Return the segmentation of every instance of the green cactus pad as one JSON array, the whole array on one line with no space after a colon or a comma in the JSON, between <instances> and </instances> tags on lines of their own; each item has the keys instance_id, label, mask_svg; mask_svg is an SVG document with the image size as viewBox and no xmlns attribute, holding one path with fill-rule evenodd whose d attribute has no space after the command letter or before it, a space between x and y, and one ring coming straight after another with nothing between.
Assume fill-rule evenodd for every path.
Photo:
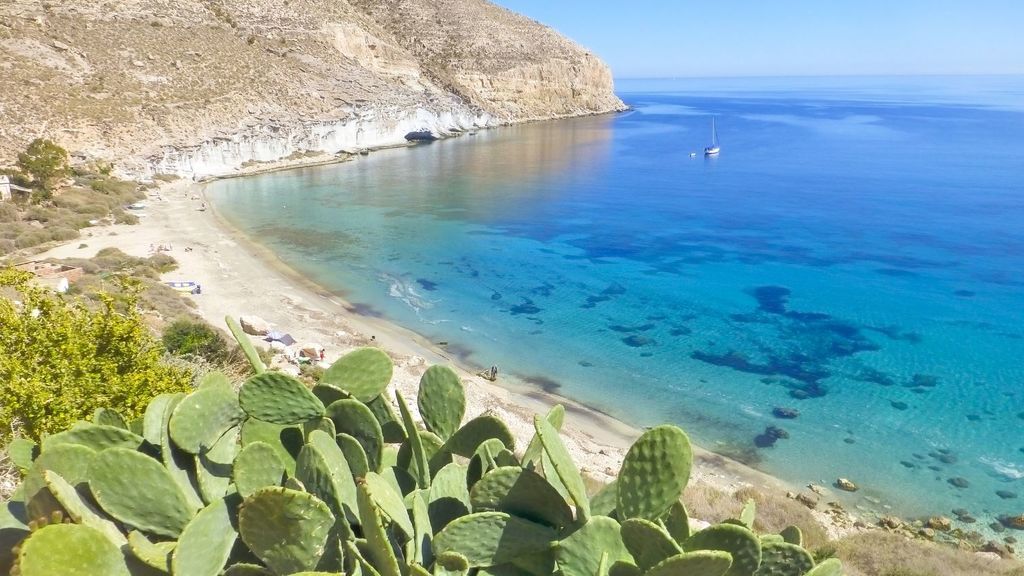
<instances>
[{"instance_id":1,"label":"green cactus pad","mask_svg":"<svg viewBox=\"0 0 1024 576\"><path fill-rule=\"evenodd\" d=\"M377 507L407 538L411 538L414 534L412 522L405 505L402 495L393 488L390 482L378 474L371 472L364 478L366 489Z\"/></svg>"},{"instance_id":2,"label":"green cactus pad","mask_svg":"<svg viewBox=\"0 0 1024 576\"><path fill-rule=\"evenodd\" d=\"M379 396L387 387L391 380L393 372L393 365L391 359L382 350L375 348L360 348L345 355L331 365L324 374L321 380L321 384L331 386L344 391L356 399L364 402L368 402Z\"/></svg>"},{"instance_id":3,"label":"green cactus pad","mask_svg":"<svg viewBox=\"0 0 1024 576\"><path fill-rule=\"evenodd\" d=\"M342 451L354 476L357 477L365 476L370 470L368 459L362 445L353 437L347 434L339 433L336 437L336 441L339 447Z\"/></svg>"},{"instance_id":4,"label":"green cactus pad","mask_svg":"<svg viewBox=\"0 0 1024 576\"><path fill-rule=\"evenodd\" d=\"M187 502L169 472L157 461L138 452L120 448L102 451L93 459L88 472L90 489L95 499L106 513L126 524L146 532L176 538L192 517L195 511Z\"/></svg>"},{"instance_id":5,"label":"green cactus pad","mask_svg":"<svg viewBox=\"0 0 1024 576\"><path fill-rule=\"evenodd\" d=\"M124 429L128 429L128 426L125 420L119 413L112 409L100 407L95 410L91 419L92 423L99 425L103 425L116 427Z\"/></svg>"},{"instance_id":6,"label":"green cactus pad","mask_svg":"<svg viewBox=\"0 0 1024 576\"><path fill-rule=\"evenodd\" d=\"M196 458L196 474L200 493L205 503L212 503L222 498L226 493L231 482L233 463L239 451L239 427L232 427L208 450L204 450Z\"/></svg>"},{"instance_id":7,"label":"green cactus pad","mask_svg":"<svg viewBox=\"0 0 1024 576\"><path fill-rule=\"evenodd\" d=\"M341 389L325 384L319 383L312 387L311 392L322 402L325 407L339 400L351 398L351 395Z\"/></svg>"},{"instance_id":8,"label":"green cactus pad","mask_svg":"<svg viewBox=\"0 0 1024 576\"><path fill-rule=\"evenodd\" d=\"M799 546L802 546L803 540L802 532L798 526L788 526L781 531L779 535L782 537L785 542Z\"/></svg>"},{"instance_id":9,"label":"green cactus pad","mask_svg":"<svg viewBox=\"0 0 1024 576\"><path fill-rule=\"evenodd\" d=\"M173 552L177 545L175 541L153 543L140 532L134 530L128 534L128 548L133 556L144 564L162 573L171 574L171 560Z\"/></svg>"},{"instance_id":10,"label":"green cactus pad","mask_svg":"<svg viewBox=\"0 0 1024 576\"><path fill-rule=\"evenodd\" d=\"M31 465L38 452L38 446L32 440L25 438L16 438L11 441L7 447L7 453L12 462L20 469L24 471L28 469Z\"/></svg>"},{"instance_id":11,"label":"green cactus pad","mask_svg":"<svg viewBox=\"0 0 1024 576\"><path fill-rule=\"evenodd\" d=\"M379 470L384 443L380 424L366 405L356 399L348 399L335 402L327 408L327 415L334 423L338 434L346 434L356 439L362 447L367 458L367 462L370 470L375 471Z\"/></svg>"},{"instance_id":12,"label":"green cactus pad","mask_svg":"<svg viewBox=\"0 0 1024 576\"><path fill-rule=\"evenodd\" d=\"M644 572L671 557L681 554L683 551L667 532L659 525L647 520L639 518L631 518L622 522L620 532L623 541L638 566Z\"/></svg>"},{"instance_id":13,"label":"green cactus pad","mask_svg":"<svg viewBox=\"0 0 1024 576\"><path fill-rule=\"evenodd\" d=\"M393 548L384 527L383 520L378 507L375 503L369 487L364 483L359 483L357 487L357 501L360 523L366 542L366 551L369 561L381 576L401 576L401 571Z\"/></svg>"},{"instance_id":14,"label":"green cactus pad","mask_svg":"<svg viewBox=\"0 0 1024 576\"><path fill-rule=\"evenodd\" d=\"M728 552L732 559L732 565L728 572L728 576L750 576L754 574L761 563L762 547L761 541L754 533L742 526L725 523L711 526L693 534L690 538L683 542L683 547L687 552L703 550L715 550Z\"/></svg>"},{"instance_id":15,"label":"green cactus pad","mask_svg":"<svg viewBox=\"0 0 1024 576\"><path fill-rule=\"evenodd\" d=\"M758 576L802 576L814 567L814 562L809 552L798 546L787 543L771 542L762 544L762 550L760 566L754 574Z\"/></svg>"},{"instance_id":16,"label":"green cactus pad","mask_svg":"<svg viewBox=\"0 0 1024 576\"><path fill-rule=\"evenodd\" d=\"M48 470L43 473L48 491L75 523L90 526L103 534L116 546L121 547L128 542L115 524L108 519L85 498L74 487L55 472Z\"/></svg>"},{"instance_id":17,"label":"green cactus pad","mask_svg":"<svg viewBox=\"0 0 1024 576\"><path fill-rule=\"evenodd\" d=\"M428 461L428 467L430 471L430 476L433 477L440 468L452 462L452 457L450 453L440 451L444 442L436 435L431 432L424 430L419 430L420 442L423 448ZM401 445L398 451L395 465L408 471L412 471L414 465L410 443L406 440Z\"/></svg>"},{"instance_id":18,"label":"green cactus pad","mask_svg":"<svg viewBox=\"0 0 1024 576\"><path fill-rule=\"evenodd\" d=\"M598 574L601 557L598 551L608 553L608 564L613 565L618 562L633 564L633 559L621 538L619 523L610 518L602 516L592 516L588 522L557 543L555 553L558 564L564 576L594 576Z\"/></svg>"},{"instance_id":19,"label":"green cactus pad","mask_svg":"<svg viewBox=\"0 0 1024 576\"><path fill-rule=\"evenodd\" d=\"M241 425L241 444L243 448L248 445L257 442L262 442L272 447L289 475L294 474L295 466L295 460L305 441L303 430L296 426L287 426L274 424L254 419L248 419Z\"/></svg>"},{"instance_id":20,"label":"green cactus pad","mask_svg":"<svg viewBox=\"0 0 1024 576\"><path fill-rule=\"evenodd\" d=\"M750 530L753 530L754 524L756 517L756 502L752 499L747 499L741 512L739 519L740 523Z\"/></svg>"},{"instance_id":21,"label":"green cactus pad","mask_svg":"<svg viewBox=\"0 0 1024 576\"><path fill-rule=\"evenodd\" d=\"M433 479L427 496L429 516L435 534L439 532L453 520L469 513L471 509L470 500L467 484L467 467L457 463L452 463L441 468Z\"/></svg>"},{"instance_id":22,"label":"green cactus pad","mask_svg":"<svg viewBox=\"0 0 1024 576\"><path fill-rule=\"evenodd\" d=\"M532 471L517 467L501 467L488 472L475 484L470 492L470 501L475 511L496 510L505 512L521 518L556 528L566 527L573 522L573 513L565 501L544 478Z\"/></svg>"},{"instance_id":23,"label":"green cactus pad","mask_svg":"<svg viewBox=\"0 0 1024 576\"><path fill-rule=\"evenodd\" d=\"M238 401L243 411L250 417L277 424L287 425L299 424L324 416L325 408L323 404L302 382L288 375L277 372L265 372L248 378L242 385L238 394Z\"/></svg>"},{"instance_id":24,"label":"green cactus pad","mask_svg":"<svg viewBox=\"0 0 1024 576\"><path fill-rule=\"evenodd\" d=\"M445 440L452 436L459 428L465 412L465 397L462 383L457 373L447 366L434 365L428 368L421 378L417 401L420 414L428 429Z\"/></svg>"},{"instance_id":25,"label":"green cactus pad","mask_svg":"<svg viewBox=\"0 0 1024 576\"><path fill-rule=\"evenodd\" d=\"M173 573L191 576L218 576L227 562L238 536L233 526L232 514L226 501L222 499L212 503L197 514L188 524L182 532L172 558Z\"/></svg>"},{"instance_id":26,"label":"green cactus pad","mask_svg":"<svg viewBox=\"0 0 1024 576\"><path fill-rule=\"evenodd\" d=\"M45 477L46 471L54 471L70 484L74 486L86 481L88 477L88 469L97 453L86 446L75 444L53 446L48 452L39 455L29 469L22 484L23 500L26 506L26 512L29 518L36 519L45 517L56 511L61 511L62 507L47 488Z\"/></svg>"},{"instance_id":27,"label":"green cactus pad","mask_svg":"<svg viewBox=\"0 0 1024 576\"><path fill-rule=\"evenodd\" d=\"M670 508L663 521L665 528L675 541L680 545L690 537L689 515L684 505L681 501L676 501Z\"/></svg>"},{"instance_id":28,"label":"green cactus pad","mask_svg":"<svg viewBox=\"0 0 1024 576\"><path fill-rule=\"evenodd\" d=\"M130 576L124 557L119 549L100 532L88 526L75 524L53 524L36 531L20 545L17 563L17 571L20 576L52 576L58 574L62 576Z\"/></svg>"},{"instance_id":29,"label":"green cactus pad","mask_svg":"<svg viewBox=\"0 0 1024 576\"><path fill-rule=\"evenodd\" d=\"M343 452L333 438L321 431L315 431L310 434L308 445L304 446L296 462L296 478L303 482L309 492L321 499L338 519L355 518L354 504L356 497L356 490L351 470Z\"/></svg>"},{"instance_id":30,"label":"green cactus pad","mask_svg":"<svg viewBox=\"0 0 1024 576\"><path fill-rule=\"evenodd\" d=\"M144 443L144 438L125 429L114 426L101 425L84 422L78 422L70 429L62 432L44 437L41 443L41 452L45 452L59 445L66 444L72 444L86 446L98 452L104 450L112 448L120 448L137 449Z\"/></svg>"},{"instance_id":31,"label":"green cactus pad","mask_svg":"<svg viewBox=\"0 0 1024 576\"><path fill-rule=\"evenodd\" d=\"M483 415L469 421L450 437L442 447L442 451L468 458L472 458L480 444L494 437L501 441L504 446L510 450L515 448L514 438L505 423L492 415Z\"/></svg>"},{"instance_id":32,"label":"green cactus pad","mask_svg":"<svg viewBox=\"0 0 1024 576\"><path fill-rule=\"evenodd\" d=\"M168 425L174 410L184 398L185 394L178 394L166 398L166 402L156 403L163 410L159 415L158 430L152 432L158 435L162 462L175 481L191 508L197 510L206 505L199 494L198 481L196 474L194 457L177 448L171 440ZM150 409L154 407L155 399L147 411L145 420L157 420L157 414L152 414ZM145 429L150 424L143 424Z\"/></svg>"},{"instance_id":33,"label":"green cactus pad","mask_svg":"<svg viewBox=\"0 0 1024 576\"><path fill-rule=\"evenodd\" d=\"M174 409L168 424L170 436L176 446L190 454L197 455L204 448L211 448L226 431L242 422L246 416L239 405L237 395L230 387L213 386L196 390L184 398Z\"/></svg>"},{"instance_id":34,"label":"green cactus pad","mask_svg":"<svg viewBox=\"0 0 1024 576\"><path fill-rule=\"evenodd\" d=\"M272 446L264 442L254 441L243 447L235 458L232 468L232 478L239 494L244 498L261 488L268 487L280 486L286 473L286 469L277 452Z\"/></svg>"},{"instance_id":35,"label":"green cactus pad","mask_svg":"<svg viewBox=\"0 0 1024 576\"><path fill-rule=\"evenodd\" d=\"M307 493L283 488L264 488L247 497L243 502L238 513L238 527L241 538L248 548L274 572L284 574L314 569L324 552L329 534L335 522L329 507L317 498Z\"/></svg>"},{"instance_id":36,"label":"green cactus pad","mask_svg":"<svg viewBox=\"0 0 1024 576\"><path fill-rule=\"evenodd\" d=\"M439 555L449 552L456 552L465 556L472 567L486 567L510 562L522 556L540 554L549 551L557 535L552 528L517 518L502 512L480 512L458 518L447 525L434 539L434 552Z\"/></svg>"},{"instance_id":37,"label":"green cactus pad","mask_svg":"<svg viewBox=\"0 0 1024 576\"><path fill-rule=\"evenodd\" d=\"M803 576L842 576L842 566L840 560L834 558L830 558L823 561L810 570Z\"/></svg>"},{"instance_id":38,"label":"green cactus pad","mask_svg":"<svg viewBox=\"0 0 1024 576\"><path fill-rule=\"evenodd\" d=\"M523 456L522 463L524 467L531 467L535 468L540 465L540 459L543 452L543 447L538 436L534 434ZM560 404L556 404L546 413L545 418L552 426L556 430L560 431L564 422L565 408Z\"/></svg>"},{"instance_id":39,"label":"green cactus pad","mask_svg":"<svg viewBox=\"0 0 1024 576\"><path fill-rule=\"evenodd\" d=\"M162 394L155 397L148 404L143 417L143 430L142 435L152 446L161 446L163 436L167 434L166 426L169 419L169 413L186 395L180 392L175 394Z\"/></svg>"},{"instance_id":40,"label":"green cactus pad","mask_svg":"<svg viewBox=\"0 0 1024 576\"><path fill-rule=\"evenodd\" d=\"M674 426L659 426L645 432L632 446L625 456L618 479L617 502L616 510L620 518L642 518L655 521L662 517L679 498L688 481L692 465L692 452L689 440L682 430Z\"/></svg>"},{"instance_id":41,"label":"green cactus pad","mask_svg":"<svg viewBox=\"0 0 1024 576\"><path fill-rule=\"evenodd\" d=\"M387 397L383 394L366 403L367 406L377 419L381 426L385 442L391 444L395 444L400 443L406 440L406 432L403 424L395 414Z\"/></svg>"},{"instance_id":42,"label":"green cactus pad","mask_svg":"<svg viewBox=\"0 0 1024 576\"><path fill-rule=\"evenodd\" d=\"M731 564L730 554L719 551L698 551L678 555L664 561L645 572L643 576L721 576L727 573Z\"/></svg>"},{"instance_id":43,"label":"green cactus pad","mask_svg":"<svg viewBox=\"0 0 1024 576\"><path fill-rule=\"evenodd\" d=\"M617 480L612 480L590 498L591 514L597 516L603 516L614 517L617 500Z\"/></svg>"},{"instance_id":44,"label":"green cactus pad","mask_svg":"<svg viewBox=\"0 0 1024 576\"><path fill-rule=\"evenodd\" d=\"M404 426L410 450L412 464L410 468L419 488L425 489L429 487L430 481L430 471L426 452L416 426L406 403L400 392L396 390L395 394Z\"/></svg>"},{"instance_id":45,"label":"green cactus pad","mask_svg":"<svg viewBox=\"0 0 1024 576\"><path fill-rule=\"evenodd\" d=\"M226 315L225 320L232 335L238 344L256 374L263 373L266 368L248 335L242 329L238 322L232 317Z\"/></svg>"},{"instance_id":46,"label":"green cactus pad","mask_svg":"<svg viewBox=\"0 0 1024 576\"><path fill-rule=\"evenodd\" d=\"M333 421L326 417L322 417L305 422L302 427L305 435L307 439L314 430L319 430L325 433L332 438L336 437L337 431Z\"/></svg>"},{"instance_id":47,"label":"green cactus pad","mask_svg":"<svg viewBox=\"0 0 1024 576\"><path fill-rule=\"evenodd\" d=\"M239 564L234 564L226 569L224 572L224 576L275 576L274 573L261 566L253 564L241 563Z\"/></svg>"},{"instance_id":48,"label":"green cactus pad","mask_svg":"<svg viewBox=\"0 0 1024 576\"><path fill-rule=\"evenodd\" d=\"M427 503L428 493L423 490L417 490L407 495L406 500L411 510L411 518L413 526L414 534L406 545L406 561L429 565L433 560L432 542L433 530L430 521Z\"/></svg>"},{"instance_id":49,"label":"green cactus pad","mask_svg":"<svg viewBox=\"0 0 1024 576\"><path fill-rule=\"evenodd\" d=\"M590 515L590 504L586 494L586 489L580 472L554 427L544 418L535 415L534 422L536 433L559 479L574 503L580 519L585 521Z\"/></svg>"}]
</instances>

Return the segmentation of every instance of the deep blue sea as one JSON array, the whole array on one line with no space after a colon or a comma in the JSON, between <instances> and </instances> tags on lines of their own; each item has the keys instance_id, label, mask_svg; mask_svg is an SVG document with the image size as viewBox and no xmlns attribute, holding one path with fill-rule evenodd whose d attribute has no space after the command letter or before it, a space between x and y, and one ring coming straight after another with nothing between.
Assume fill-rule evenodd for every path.
<instances>
[{"instance_id":1,"label":"deep blue sea","mask_svg":"<svg viewBox=\"0 0 1024 576\"><path fill-rule=\"evenodd\" d=\"M348 163L211 183L207 191L218 212L307 277L372 312L441 342L475 366L498 368L640 426L669 421L683 426L698 443L793 482L829 484L844 475L863 487L848 503L910 515L970 510L982 529L998 515L1024 513L1024 77L930 77L621 81L620 94L634 109L622 114L494 129L417 147L377 152ZM703 157L715 116L723 150L718 158ZM796 419L776 418L776 407L799 411Z\"/></svg>"}]
</instances>

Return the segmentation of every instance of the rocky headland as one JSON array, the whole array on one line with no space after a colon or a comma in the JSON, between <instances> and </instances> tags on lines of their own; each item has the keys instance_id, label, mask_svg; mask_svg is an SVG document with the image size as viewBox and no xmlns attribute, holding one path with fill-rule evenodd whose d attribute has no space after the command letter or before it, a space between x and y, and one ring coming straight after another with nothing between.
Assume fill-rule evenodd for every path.
<instances>
[{"instance_id":1,"label":"rocky headland","mask_svg":"<svg viewBox=\"0 0 1024 576\"><path fill-rule=\"evenodd\" d=\"M611 72L599 58L549 28L483 0L185 0L121 0L97 2L48 2L12 0L0 4L0 69L6 81L0 97L0 163L7 163L35 137L53 138L80 159L114 161L120 173L138 178L164 172L194 178L231 173L249 165L404 143L407 133L428 131L440 136L501 124L609 112L624 108L614 93Z\"/></svg>"}]
</instances>

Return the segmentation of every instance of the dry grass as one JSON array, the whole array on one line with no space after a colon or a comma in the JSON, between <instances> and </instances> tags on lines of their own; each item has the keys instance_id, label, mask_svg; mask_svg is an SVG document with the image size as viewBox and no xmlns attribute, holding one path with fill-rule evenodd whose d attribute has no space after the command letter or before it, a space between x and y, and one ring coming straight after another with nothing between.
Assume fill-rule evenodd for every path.
<instances>
[{"instance_id":1,"label":"dry grass","mask_svg":"<svg viewBox=\"0 0 1024 576\"><path fill-rule=\"evenodd\" d=\"M835 548L835 555L842 560L847 576L1024 576L1024 563L1008 560L992 560L987 557L945 546L906 538L902 536L882 531L872 531L841 539L832 543Z\"/></svg>"},{"instance_id":2,"label":"dry grass","mask_svg":"<svg viewBox=\"0 0 1024 576\"><path fill-rule=\"evenodd\" d=\"M8 455L5 445L0 452L0 502L7 502L17 487L20 481L20 474Z\"/></svg>"}]
</instances>

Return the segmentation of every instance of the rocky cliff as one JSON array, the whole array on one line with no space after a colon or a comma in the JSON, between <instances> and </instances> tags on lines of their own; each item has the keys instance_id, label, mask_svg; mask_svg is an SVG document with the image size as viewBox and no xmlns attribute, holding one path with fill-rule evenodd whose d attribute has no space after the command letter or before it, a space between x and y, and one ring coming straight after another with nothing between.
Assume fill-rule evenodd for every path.
<instances>
[{"instance_id":1,"label":"rocky cliff","mask_svg":"<svg viewBox=\"0 0 1024 576\"><path fill-rule=\"evenodd\" d=\"M138 175L165 171L192 177L228 173L248 163L399 143L409 131L429 130L441 134L498 124L612 111L623 107L614 93L609 69L596 57L547 27L482 0L115 0L95 2L4 0L0 5L0 164L8 162L34 137L50 136L81 157L114 160L121 171Z\"/></svg>"}]
</instances>

